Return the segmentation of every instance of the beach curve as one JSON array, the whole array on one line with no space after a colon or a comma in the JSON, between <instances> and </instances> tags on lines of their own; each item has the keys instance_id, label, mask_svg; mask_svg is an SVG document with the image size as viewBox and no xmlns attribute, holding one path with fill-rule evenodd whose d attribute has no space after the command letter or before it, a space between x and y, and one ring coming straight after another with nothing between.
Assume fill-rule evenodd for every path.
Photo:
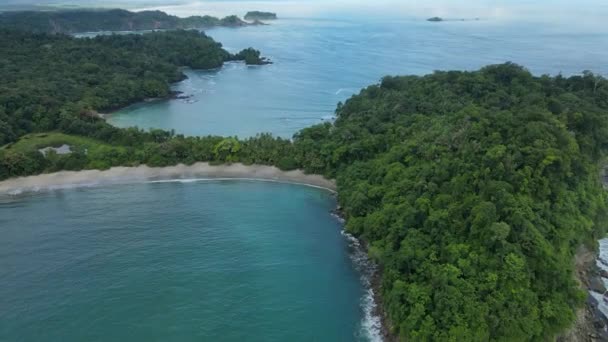
<instances>
[{"instance_id":1,"label":"beach curve","mask_svg":"<svg viewBox=\"0 0 608 342\"><path fill-rule=\"evenodd\" d=\"M105 170L62 171L51 173L9 179L0 182L0 194L16 194L27 192L85 186L95 186L156 181L187 180L249 180L268 181L298 184L320 188L336 193L336 182L320 175L306 174L301 170L283 171L273 166L259 165L246 165L239 163L213 165L205 162L201 162L190 165L179 164L174 166L160 167L139 166L135 167L115 167Z\"/></svg>"}]
</instances>

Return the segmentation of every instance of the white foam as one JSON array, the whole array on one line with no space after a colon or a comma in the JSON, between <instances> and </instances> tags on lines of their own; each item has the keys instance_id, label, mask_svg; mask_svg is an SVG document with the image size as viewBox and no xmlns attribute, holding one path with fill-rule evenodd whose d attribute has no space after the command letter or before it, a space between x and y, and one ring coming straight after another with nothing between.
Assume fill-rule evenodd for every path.
<instances>
[{"instance_id":1,"label":"white foam","mask_svg":"<svg viewBox=\"0 0 608 342\"><path fill-rule=\"evenodd\" d=\"M16 196L21 194L25 191L24 190L20 188L16 188L18 189L11 190L6 193L11 196Z\"/></svg>"},{"instance_id":2,"label":"white foam","mask_svg":"<svg viewBox=\"0 0 608 342\"><path fill-rule=\"evenodd\" d=\"M603 239L599 240L599 255L597 261L596 259L596 263L599 268L604 270L608 272L608 238Z\"/></svg>"},{"instance_id":3,"label":"white foam","mask_svg":"<svg viewBox=\"0 0 608 342\"><path fill-rule=\"evenodd\" d=\"M383 342L381 317L377 313L377 309L376 296L372 284L372 280L376 273L377 267L368 257L360 242L357 238L343 230L341 234L347 239L352 250L350 256L357 270L361 274L360 278L361 282L366 289L366 291L361 300L360 304L364 314L360 326L358 336L372 342Z\"/></svg>"},{"instance_id":4,"label":"white foam","mask_svg":"<svg viewBox=\"0 0 608 342\"><path fill-rule=\"evenodd\" d=\"M596 261L597 266L601 269L608 272L608 237L603 239L599 240L599 253L598 257ZM589 293L597 300L598 304L598 309L603 313L605 317L608 317L608 304L604 301L603 294L597 293L590 290ZM605 286L608 287L608 279L601 277L602 280Z\"/></svg>"},{"instance_id":5,"label":"white foam","mask_svg":"<svg viewBox=\"0 0 608 342\"><path fill-rule=\"evenodd\" d=\"M348 93L352 93L351 94L355 92L352 88L342 88L338 89L335 93L335 95L338 95L344 92Z\"/></svg>"},{"instance_id":6,"label":"white foam","mask_svg":"<svg viewBox=\"0 0 608 342\"><path fill-rule=\"evenodd\" d=\"M250 165L236 164L212 166L207 163L198 163L191 165L178 165L169 167L153 168L145 166L131 167L118 167L103 171L96 170L74 171L65 171L49 174L11 179L0 182L0 195L19 195L25 192L36 192L48 190L55 190L78 187L89 187L132 183L165 182L180 182L184 183L205 181L232 180L277 182L309 186L334 192L336 188L333 180L329 180L321 176L305 174L301 170L282 171L275 167L259 165Z\"/></svg>"}]
</instances>

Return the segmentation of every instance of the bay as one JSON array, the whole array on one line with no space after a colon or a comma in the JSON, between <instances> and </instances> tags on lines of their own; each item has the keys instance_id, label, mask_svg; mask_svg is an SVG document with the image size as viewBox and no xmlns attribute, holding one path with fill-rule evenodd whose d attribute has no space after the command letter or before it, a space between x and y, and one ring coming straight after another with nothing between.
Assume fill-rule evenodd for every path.
<instances>
[{"instance_id":1,"label":"bay","mask_svg":"<svg viewBox=\"0 0 608 342\"><path fill-rule=\"evenodd\" d=\"M341 233L341 223L329 213L335 206L335 198L327 191L296 185L242 181L177 182L171 182L60 190L0 199L0 341L216 341L334 341L369 340L372 335L366 325L363 299L366 291L359 279L363 274L354 266L348 241Z\"/></svg>"},{"instance_id":2,"label":"bay","mask_svg":"<svg viewBox=\"0 0 608 342\"><path fill-rule=\"evenodd\" d=\"M332 119L337 102L346 100L365 86L378 82L383 76L409 74L422 75L438 70L474 70L489 64L502 63L509 61L523 65L536 74L573 74L588 70L604 75L608 74L608 49L608 28L579 25L575 27L564 24L530 20L519 21L486 19L432 23L420 18L368 18L352 17L290 18L273 21L270 25L241 28L215 28L206 32L233 53L251 45L275 62L270 66L246 66L240 63L231 63L220 69L211 71L185 71L189 79L175 85L174 89L192 98L138 104L112 114L108 122L120 127L160 128L187 135L215 135L248 137L264 131L288 139L300 129Z\"/></svg>"}]
</instances>

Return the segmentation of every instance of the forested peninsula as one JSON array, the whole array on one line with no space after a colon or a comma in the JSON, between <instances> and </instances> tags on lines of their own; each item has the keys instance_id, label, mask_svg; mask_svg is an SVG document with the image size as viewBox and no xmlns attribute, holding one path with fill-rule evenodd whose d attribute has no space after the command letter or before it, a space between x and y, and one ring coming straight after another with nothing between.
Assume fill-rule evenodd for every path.
<instances>
[{"instance_id":1,"label":"forested peninsula","mask_svg":"<svg viewBox=\"0 0 608 342\"><path fill-rule=\"evenodd\" d=\"M211 38L197 31L171 31L140 34L99 36L92 38L76 38L65 35L40 34L11 30L0 30L0 144L6 144L27 133L54 130L66 131L68 126L76 127L84 122L95 122L74 120L75 116L96 117L95 111L110 111L149 98L165 98L172 95L169 84L186 78L180 68L209 69L221 67L225 62L240 60L250 64L263 64L267 61L260 56L260 52L250 47L236 54L231 54Z\"/></svg>"},{"instance_id":2,"label":"forested peninsula","mask_svg":"<svg viewBox=\"0 0 608 342\"><path fill-rule=\"evenodd\" d=\"M190 137L159 130L118 129L92 113L169 92L168 83L182 78L178 66L217 67L233 57L205 35L183 31L77 40L66 36L4 31L0 33L0 141L7 144L0 151L0 179L64 170L105 169L115 166L165 166L200 162L274 165L284 170L299 169L337 179L338 198L348 231L366 243L370 257L380 265L382 305L389 330L404 341L527 341L550 340L571 327L587 295L574 278L574 256L579 245L596 246L597 239L605 236L608 198L598 179L608 144L608 81L589 72L573 76L534 76L523 67L510 63L488 66L473 72L449 71L420 76L386 77L336 107L336 123L324 123L302 130L289 140L263 134L245 139L218 136ZM61 155L49 151L45 157L38 148L70 144L73 153Z\"/></svg>"},{"instance_id":3,"label":"forested peninsula","mask_svg":"<svg viewBox=\"0 0 608 342\"><path fill-rule=\"evenodd\" d=\"M69 34L86 32L115 31L167 30L172 29L201 29L215 27L237 27L264 24L258 21L250 23L245 21L234 15L220 18L209 16L193 16L182 18L159 11L147 11L133 12L121 9L81 9L77 10L37 11L16 11L0 12L0 28L11 29L19 29L41 33L60 33Z\"/></svg>"}]
</instances>

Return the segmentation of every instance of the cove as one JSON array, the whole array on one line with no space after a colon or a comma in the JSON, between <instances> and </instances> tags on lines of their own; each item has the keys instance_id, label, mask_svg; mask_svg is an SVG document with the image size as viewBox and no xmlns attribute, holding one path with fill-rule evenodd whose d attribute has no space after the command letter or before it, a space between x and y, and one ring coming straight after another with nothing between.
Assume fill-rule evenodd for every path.
<instances>
[{"instance_id":1,"label":"cove","mask_svg":"<svg viewBox=\"0 0 608 342\"><path fill-rule=\"evenodd\" d=\"M341 223L329 213L335 206L335 199L329 192L297 185L240 181L183 182L181 181L59 190L0 199L0 303L0 339L27 341L99 341L116 340L147 341L154 340L193 341L197 340L250 341L330 341L371 340L362 300L366 292L360 280L364 275L353 262L350 244L341 233Z\"/></svg>"},{"instance_id":2,"label":"cove","mask_svg":"<svg viewBox=\"0 0 608 342\"><path fill-rule=\"evenodd\" d=\"M322 19L281 19L269 25L236 29L224 28L211 29L205 32L233 53L252 45L275 63L264 66L246 66L240 63L229 63L221 69L210 71L185 71L189 79L175 85L174 89L192 97L184 99L138 104L114 113L108 118L111 124L121 127L160 128L187 135L214 135L248 137L264 131L289 139L300 129L331 120L337 103L346 100L362 88L379 81L384 75L423 75L438 70L475 70L486 65L510 61L527 67L535 74L571 74L589 70L602 74L608 74L604 61L608 60L608 51L602 48L608 45L608 35L605 27L592 29L557 23L489 20L458 22L430 23L422 19L380 19L335 17Z\"/></svg>"}]
</instances>

